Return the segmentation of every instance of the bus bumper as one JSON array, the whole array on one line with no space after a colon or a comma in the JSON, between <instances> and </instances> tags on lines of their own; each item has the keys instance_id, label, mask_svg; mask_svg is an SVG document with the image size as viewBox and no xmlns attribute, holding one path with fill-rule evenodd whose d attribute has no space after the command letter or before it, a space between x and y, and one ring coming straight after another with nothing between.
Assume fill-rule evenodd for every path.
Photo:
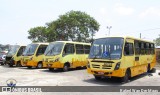
<instances>
[{"instance_id":1,"label":"bus bumper","mask_svg":"<svg viewBox=\"0 0 160 95\"><path fill-rule=\"evenodd\" d=\"M63 68L63 64L61 62L57 61L58 62L48 63L50 62L46 63L44 64L46 64L48 68Z\"/></svg>"},{"instance_id":2,"label":"bus bumper","mask_svg":"<svg viewBox=\"0 0 160 95\"><path fill-rule=\"evenodd\" d=\"M38 63L33 61L33 60L29 61L28 61L26 65L27 66L31 66L36 67Z\"/></svg>"},{"instance_id":3,"label":"bus bumper","mask_svg":"<svg viewBox=\"0 0 160 95\"><path fill-rule=\"evenodd\" d=\"M126 69L120 69L112 71L100 70L93 70L89 68L87 68L87 72L90 74L101 76L108 77L124 77Z\"/></svg>"}]
</instances>

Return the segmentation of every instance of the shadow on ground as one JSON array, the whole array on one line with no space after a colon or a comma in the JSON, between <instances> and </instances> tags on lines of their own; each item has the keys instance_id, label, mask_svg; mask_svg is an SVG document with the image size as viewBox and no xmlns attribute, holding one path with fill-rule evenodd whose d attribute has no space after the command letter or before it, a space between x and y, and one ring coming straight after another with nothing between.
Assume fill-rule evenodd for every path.
<instances>
[{"instance_id":1,"label":"shadow on ground","mask_svg":"<svg viewBox=\"0 0 160 95\"><path fill-rule=\"evenodd\" d=\"M63 69L55 69L52 71L48 70L50 69L44 69L46 70L42 70L42 72L46 72L55 73L64 73ZM65 72L72 72L80 70L85 70L87 68L73 68L75 69L71 68L73 69L68 69L70 70Z\"/></svg>"},{"instance_id":2,"label":"shadow on ground","mask_svg":"<svg viewBox=\"0 0 160 95\"><path fill-rule=\"evenodd\" d=\"M102 78L101 80L97 80L94 78L89 79L85 80L83 80L84 82L91 83L97 85L97 84L100 85L106 86L104 85L109 86L121 86L125 84L125 85L129 83L134 82L134 81L142 78L149 75L148 73L143 73L145 74L142 74L138 76L136 76L132 78L130 78L130 80L126 83L121 82L121 78L114 78L116 77L108 78Z\"/></svg>"}]
</instances>

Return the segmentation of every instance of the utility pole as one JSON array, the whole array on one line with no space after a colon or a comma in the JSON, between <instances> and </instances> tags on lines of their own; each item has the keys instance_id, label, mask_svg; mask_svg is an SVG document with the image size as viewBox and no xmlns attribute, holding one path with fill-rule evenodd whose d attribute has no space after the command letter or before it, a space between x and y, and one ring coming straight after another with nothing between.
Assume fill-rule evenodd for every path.
<instances>
[{"instance_id":1,"label":"utility pole","mask_svg":"<svg viewBox=\"0 0 160 95\"><path fill-rule=\"evenodd\" d=\"M113 27L111 26L107 26L108 32L108 36L110 36L110 29Z\"/></svg>"},{"instance_id":2,"label":"utility pole","mask_svg":"<svg viewBox=\"0 0 160 95\"><path fill-rule=\"evenodd\" d=\"M140 40L141 38L141 32L140 34Z\"/></svg>"}]
</instances>

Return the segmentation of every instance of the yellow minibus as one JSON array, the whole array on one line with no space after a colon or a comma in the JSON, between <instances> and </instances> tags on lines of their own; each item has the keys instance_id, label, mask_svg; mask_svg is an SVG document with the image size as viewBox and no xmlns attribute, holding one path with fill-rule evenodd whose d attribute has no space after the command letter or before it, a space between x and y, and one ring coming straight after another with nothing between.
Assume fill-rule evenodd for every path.
<instances>
[{"instance_id":1,"label":"yellow minibus","mask_svg":"<svg viewBox=\"0 0 160 95\"><path fill-rule=\"evenodd\" d=\"M73 68L86 66L87 64L87 58L89 53L90 47L90 43L73 42L71 41L57 41L50 43L45 52L44 61L43 59L44 64L46 64L50 71L54 70L54 68L62 68L64 72L65 71L68 71L69 68Z\"/></svg>"},{"instance_id":2,"label":"yellow minibus","mask_svg":"<svg viewBox=\"0 0 160 95\"><path fill-rule=\"evenodd\" d=\"M20 62L21 56L23 51L25 47L26 46L20 45L12 45L9 50L6 56L5 63L6 64L8 64L11 68L13 65L20 66L21 63Z\"/></svg>"},{"instance_id":3,"label":"yellow minibus","mask_svg":"<svg viewBox=\"0 0 160 95\"><path fill-rule=\"evenodd\" d=\"M47 66L43 65L42 61L43 59L44 53L49 43L32 43L28 45L27 46L24 52L23 51L23 56L21 60L23 66L27 66L29 68L35 67L38 68L46 67Z\"/></svg>"},{"instance_id":4,"label":"yellow minibus","mask_svg":"<svg viewBox=\"0 0 160 95\"><path fill-rule=\"evenodd\" d=\"M21 63L22 54L24 51L26 47L25 45L18 45L19 49L18 47L16 54L15 52L15 56L14 54L9 63L10 68L11 67L14 66L21 67L22 66Z\"/></svg>"}]
</instances>

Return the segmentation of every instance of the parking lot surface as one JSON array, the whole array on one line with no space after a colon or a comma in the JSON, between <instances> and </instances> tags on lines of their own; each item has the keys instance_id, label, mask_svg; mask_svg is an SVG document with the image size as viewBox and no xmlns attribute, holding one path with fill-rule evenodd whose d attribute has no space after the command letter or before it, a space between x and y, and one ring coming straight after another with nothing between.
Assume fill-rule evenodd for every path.
<instances>
[{"instance_id":1,"label":"parking lot surface","mask_svg":"<svg viewBox=\"0 0 160 95\"><path fill-rule=\"evenodd\" d=\"M160 86L160 75L158 74L160 71L160 70L156 70L156 73L149 74L147 73L131 78L130 82L126 83L122 83L116 78L107 79L103 79L99 81L95 80L93 75L88 74L86 70L87 69L73 69L67 72L63 72L62 70L56 70L52 72L47 69L38 69L32 68L34 69L29 69L25 67L9 67L6 65L4 66L0 66L0 86L5 86L7 85L6 82L8 79L15 79L17 82L16 86ZM85 93L76 93L74 94L79 95L83 94ZM67 95L71 93L65 93L65 95L67 94ZM94 93L89 93L95 95L97 95ZM101 93L102 95L106 93ZM42 93L39 95L43 95ZM48 93L49 95L51 94L49 93ZM61 93L59 93L59 94L63 94ZM123 92L122 95L124 94ZM90 94L85 94L88 95ZM58 95L58 91L57 93Z\"/></svg>"}]
</instances>

